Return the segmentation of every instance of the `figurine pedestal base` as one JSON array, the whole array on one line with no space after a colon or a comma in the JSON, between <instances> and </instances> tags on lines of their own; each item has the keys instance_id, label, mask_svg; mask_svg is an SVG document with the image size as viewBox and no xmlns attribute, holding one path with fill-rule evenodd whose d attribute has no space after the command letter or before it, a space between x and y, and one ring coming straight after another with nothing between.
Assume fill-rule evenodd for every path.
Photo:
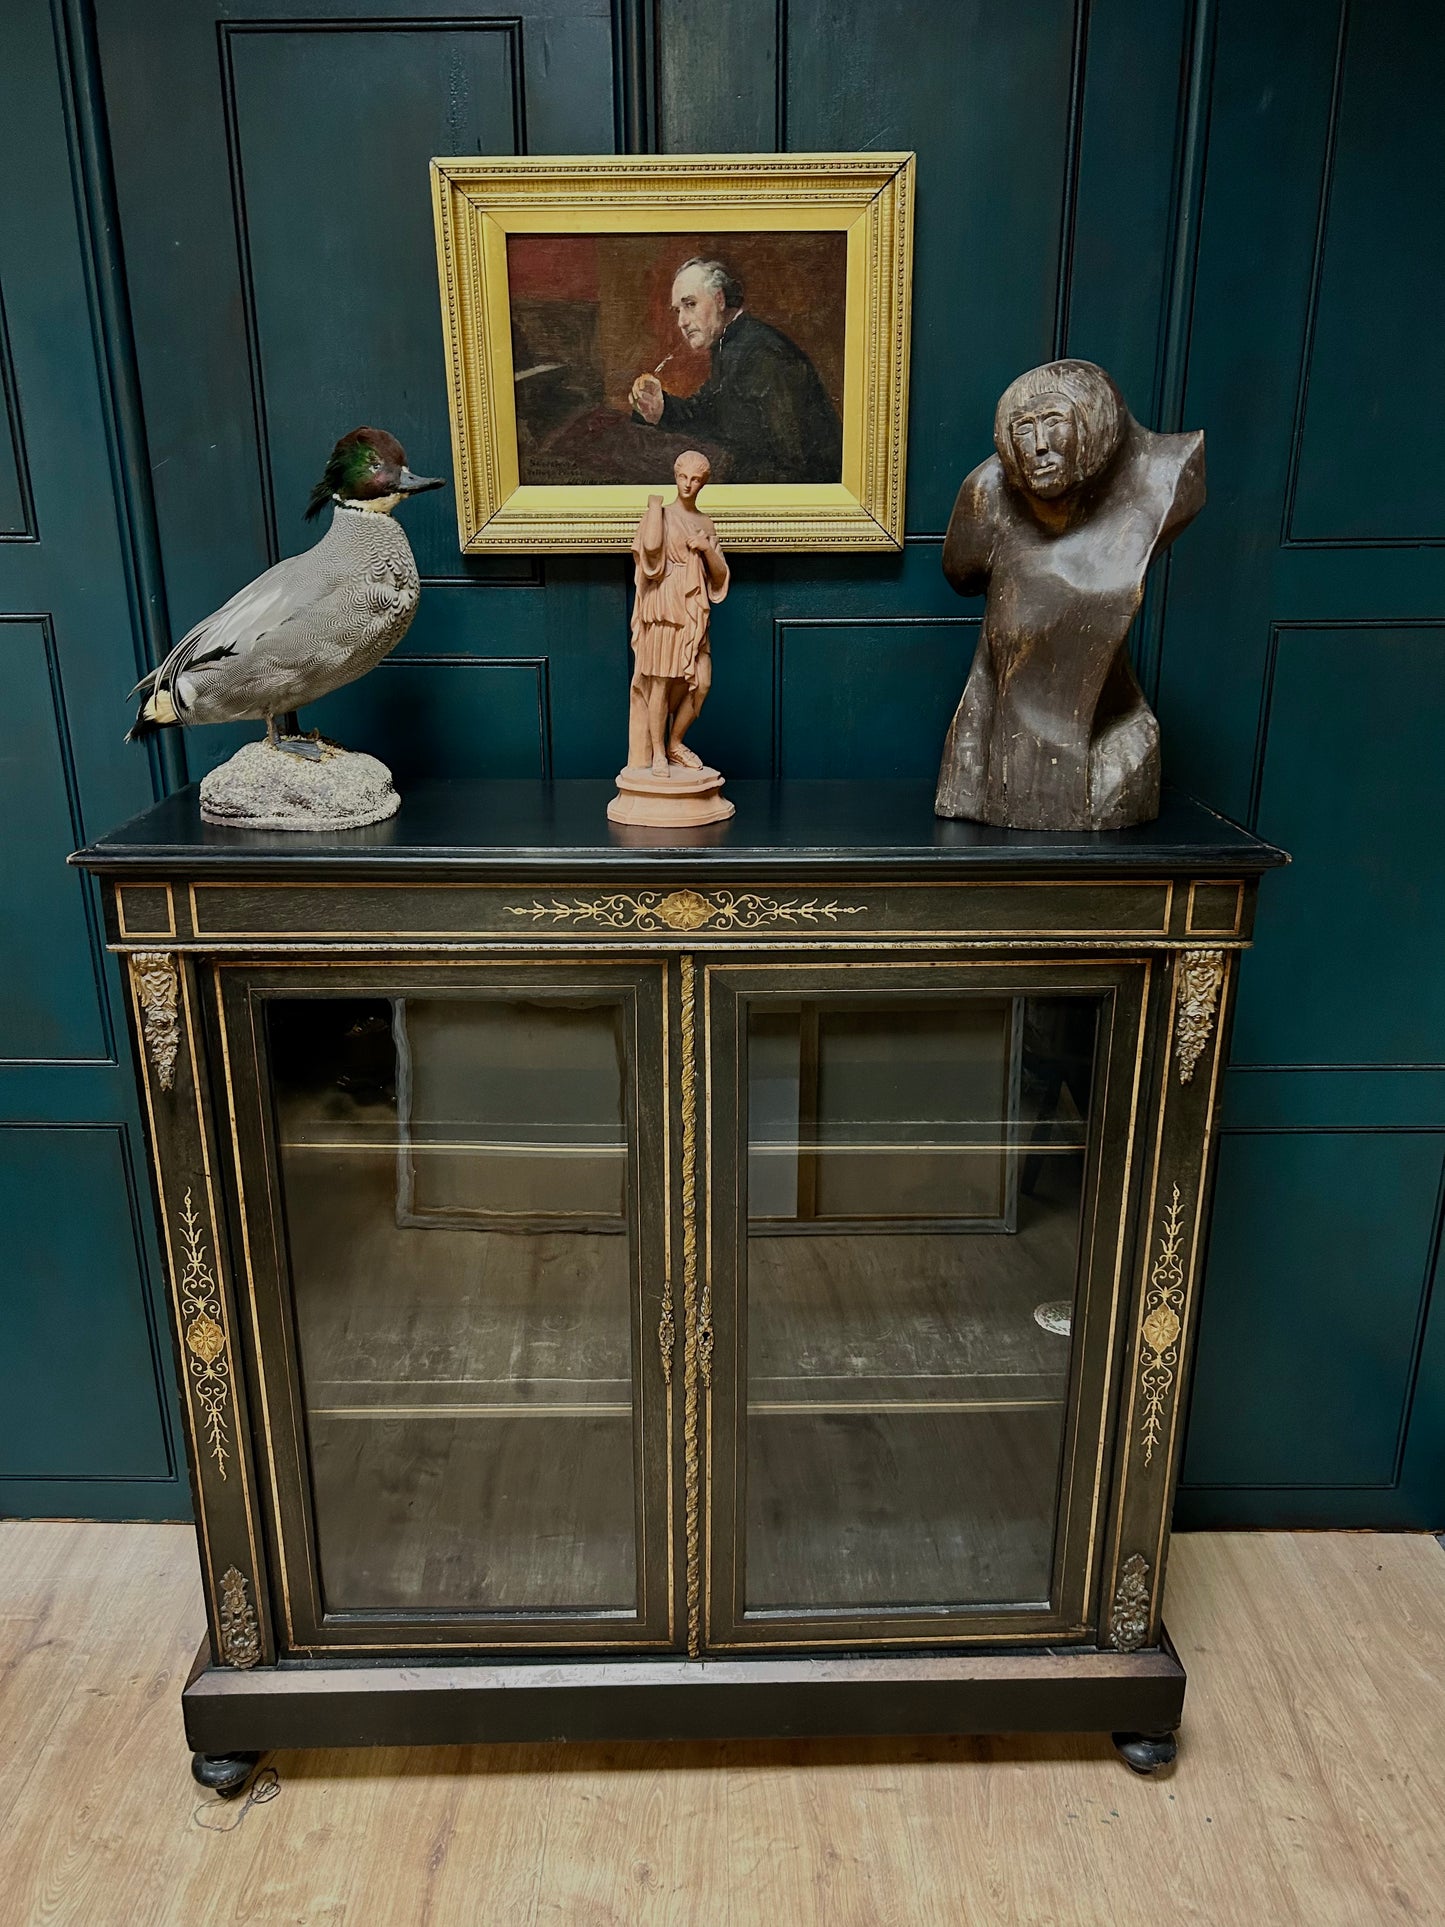
<instances>
[{"instance_id":1,"label":"figurine pedestal base","mask_svg":"<svg viewBox=\"0 0 1445 1927\"><path fill-rule=\"evenodd\" d=\"M623 768L616 780L619 793L608 806L607 815L614 823L655 827L692 827L726 820L734 815L734 804L720 795L724 780L717 770L707 767L694 770L672 764L666 777L654 775L650 768Z\"/></svg>"}]
</instances>

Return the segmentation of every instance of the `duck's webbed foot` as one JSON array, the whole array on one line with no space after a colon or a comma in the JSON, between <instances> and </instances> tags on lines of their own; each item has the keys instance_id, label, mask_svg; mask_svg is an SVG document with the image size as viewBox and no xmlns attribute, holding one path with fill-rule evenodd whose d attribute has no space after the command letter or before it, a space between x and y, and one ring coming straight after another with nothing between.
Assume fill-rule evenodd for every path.
<instances>
[{"instance_id":1,"label":"duck's webbed foot","mask_svg":"<svg viewBox=\"0 0 1445 1927\"><path fill-rule=\"evenodd\" d=\"M275 717L266 718L266 743L272 748L311 761L322 761L339 752L341 746L323 738L317 729L303 735L295 726L297 721L294 711L280 717L280 729ZM285 728L288 723L293 726L289 729Z\"/></svg>"},{"instance_id":2,"label":"duck's webbed foot","mask_svg":"<svg viewBox=\"0 0 1445 1927\"><path fill-rule=\"evenodd\" d=\"M307 735L298 737L278 737L273 745L277 750L311 761L322 761L334 752L330 746L323 743L319 738Z\"/></svg>"}]
</instances>

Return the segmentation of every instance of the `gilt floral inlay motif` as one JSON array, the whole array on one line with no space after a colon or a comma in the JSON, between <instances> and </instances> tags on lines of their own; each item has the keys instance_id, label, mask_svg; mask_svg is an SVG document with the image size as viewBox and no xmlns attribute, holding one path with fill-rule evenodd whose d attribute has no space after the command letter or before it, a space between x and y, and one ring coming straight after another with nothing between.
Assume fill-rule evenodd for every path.
<instances>
[{"instance_id":1,"label":"gilt floral inlay motif","mask_svg":"<svg viewBox=\"0 0 1445 1927\"><path fill-rule=\"evenodd\" d=\"M1151 1272L1141 1327L1140 1384L1144 1400L1141 1440L1146 1466L1151 1463L1153 1452L1161 1436L1164 1414L1175 1383L1184 1298L1181 1193L1176 1182L1161 1222L1159 1251Z\"/></svg>"},{"instance_id":2,"label":"gilt floral inlay motif","mask_svg":"<svg viewBox=\"0 0 1445 1927\"><path fill-rule=\"evenodd\" d=\"M644 891L633 894L611 893L595 897L536 899L529 905L508 907L511 915L541 923L581 922L605 929L670 930L691 932L704 928L744 930L791 924L815 924L863 914L866 905L840 903L836 898L796 897L780 900L752 892L715 891L704 893L689 888L670 891Z\"/></svg>"},{"instance_id":3,"label":"gilt floral inlay motif","mask_svg":"<svg viewBox=\"0 0 1445 1927\"><path fill-rule=\"evenodd\" d=\"M189 1377L195 1402L199 1408L201 1429L221 1479L226 1479L229 1453L227 1412L231 1389L223 1310L219 1290L207 1256L201 1223L194 1210L191 1191L188 1187L179 1219L184 1262L178 1286Z\"/></svg>"}]
</instances>

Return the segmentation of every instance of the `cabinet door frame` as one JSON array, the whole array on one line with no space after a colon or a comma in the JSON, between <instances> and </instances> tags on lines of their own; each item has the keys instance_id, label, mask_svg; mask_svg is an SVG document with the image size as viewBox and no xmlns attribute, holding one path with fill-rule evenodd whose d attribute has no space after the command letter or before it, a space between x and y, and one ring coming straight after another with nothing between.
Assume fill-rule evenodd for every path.
<instances>
[{"instance_id":1,"label":"cabinet door frame","mask_svg":"<svg viewBox=\"0 0 1445 1927\"><path fill-rule=\"evenodd\" d=\"M672 1169L667 1138L670 1110L666 1067L670 1045L666 963L657 957L515 957L493 960L224 960L212 965L210 1011L231 1131L229 1202L246 1285L246 1367L254 1386L256 1449L273 1553L275 1619L280 1657L343 1653L657 1651L673 1648L677 1637L673 1448L673 1360L670 1351ZM407 993L558 1000L613 991L623 1011L632 1311L633 1459L638 1591L636 1614L601 1609L581 1613L363 1609L327 1610L323 1596L306 1438L305 1417L262 1007L275 996L401 996Z\"/></svg>"},{"instance_id":2,"label":"cabinet door frame","mask_svg":"<svg viewBox=\"0 0 1445 1927\"><path fill-rule=\"evenodd\" d=\"M1122 1344L1121 1315L1130 1290L1132 1208L1141 1125L1154 962L1149 956L941 957L917 953L886 962L821 958L772 963L708 958L703 964L703 1050L706 1096L706 1187L703 1300L710 1329L711 1370L701 1419L706 1508L703 1651L811 1647L1090 1643L1097 1637L1099 1572L1103 1564ZM745 1600L748 1357L747 1352L747 1011L750 996L855 997L874 991L885 995L1094 993L1102 996L1081 1222L1075 1340L1071 1350L1051 1582L1048 1604L905 1609L746 1609Z\"/></svg>"}]
</instances>

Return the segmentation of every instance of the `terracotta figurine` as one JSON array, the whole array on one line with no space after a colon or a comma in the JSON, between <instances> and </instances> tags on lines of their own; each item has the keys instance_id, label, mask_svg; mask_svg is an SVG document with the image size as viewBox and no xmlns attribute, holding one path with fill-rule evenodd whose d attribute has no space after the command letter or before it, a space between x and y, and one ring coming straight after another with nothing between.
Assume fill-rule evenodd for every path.
<instances>
[{"instance_id":1,"label":"terracotta figurine","mask_svg":"<svg viewBox=\"0 0 1445 1927\"><path fill-rule=\"evenodd\" d=\"M1025 829L1111 829L1152 820L1159 813L1159 727L1135 677L1125 646L1150 563L1198 513L1205 500L1203 433L1154 434L1134 420L1109 374L1091 362L1061 359L1021 375L996 406L993 454L965 479L951 515L942 557L945 576L959 594L986 594L980 638L965 689L945 743L935 805L937 815Z\"/></svg>"},{"instance_id":2,"label":"terracotta figurine","mask_svg":"<svg viewBox=\"0 0 1445 1927\"><path fill-rule=\"evenodd\" d=\"M729 571L711 519L695 506L711 472L706 456L689 450L674 463L677 499L664 506L661 495L651 495L633 542L636 595L630 632L635 664L630 689L628 764L617 778L618 795L609 806L608 816L616 822L665 826L717 822L732 815L734 806L720 795L723 780L683 740L701 709L711 686L710 611L728 593Z\"/></svg>"}]
</instances>

